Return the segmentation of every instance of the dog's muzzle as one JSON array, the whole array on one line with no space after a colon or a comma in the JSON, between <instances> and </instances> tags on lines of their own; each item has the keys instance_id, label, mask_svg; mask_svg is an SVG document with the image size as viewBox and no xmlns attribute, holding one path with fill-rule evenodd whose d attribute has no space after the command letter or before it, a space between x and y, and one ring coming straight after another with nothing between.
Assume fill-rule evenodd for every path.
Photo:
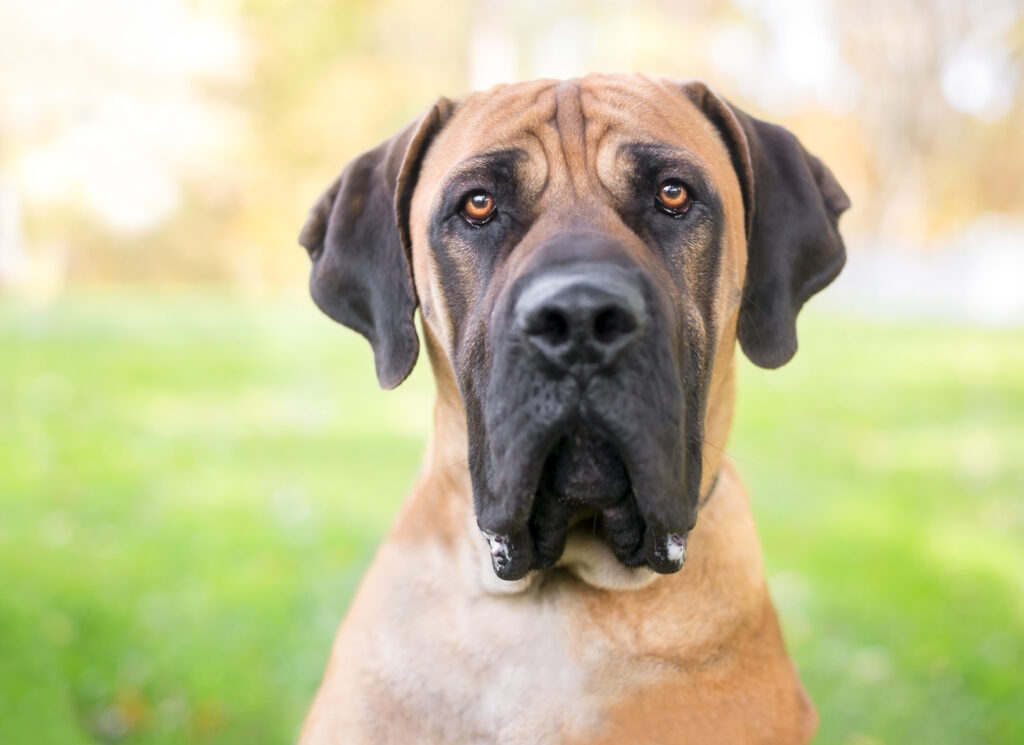
<instances>
[{"instance_id":1,"label":"dog's muzzle","mask_svg":"<svg viewBox=\"0 0 1024 745\"><path fill-rule=\"evenodd\" d=\"M518 579L531 569L551 568L562 555L569 530L589 530L604 540L622 563L631 567L646 565L662 573L678 571L684 561L686 538L696 515L685 499L682 424L685 404L665 313L659 312L652 285L640 271L617 262L576 261L535 271L516 284L490 338L493 357L483 402L484 441L474 473L474 492L479 526L489 544L495 573L503 579Z\"/></svg>"}]
</instances>

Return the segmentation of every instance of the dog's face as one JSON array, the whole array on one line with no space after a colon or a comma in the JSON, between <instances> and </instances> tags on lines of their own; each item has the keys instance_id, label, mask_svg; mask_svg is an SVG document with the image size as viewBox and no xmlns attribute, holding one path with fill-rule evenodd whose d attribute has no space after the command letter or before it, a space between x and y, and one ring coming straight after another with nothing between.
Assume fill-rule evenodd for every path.
<instances>
[{"instance_id":1,"label":"dog's face","mask_svg":"<svg viewBox=\"0 0 1024 745\"><path fill-rule=\"evenodd\" d=\"M681 84L638 77L594 76L564 83L547 81L502 87L453 103L442 99L427 115L351 164L314 209L301 238L313 257L312 293L325 312L370 338L381 383L391 388L411 371L419 348L412 315L419 302L436 375L452 382L465 423L477 523L489 543L495 573L511 580L558 562L571 527L599 534L621 564L668 573L681 568L703 485L707 483L705 443L709 394L737 336L751 360L768 368L783 364L796 350L795 315L805 300L836 276L845 258L835 222L849 203L830 173L786 132L736 111L700 84Z\"/></svg>"}]
</instances>

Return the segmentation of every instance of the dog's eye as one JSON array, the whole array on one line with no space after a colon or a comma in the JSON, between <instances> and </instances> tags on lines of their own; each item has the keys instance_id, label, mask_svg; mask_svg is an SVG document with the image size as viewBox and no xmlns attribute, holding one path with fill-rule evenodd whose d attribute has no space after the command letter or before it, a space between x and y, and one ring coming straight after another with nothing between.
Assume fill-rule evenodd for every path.
<instances>
[{"instance_id":1,"label":"dog's eye","mask_svg":"<svg viewBox=\"0 0 1024 745\"><path fill-rule=\"evenodd\" d=\"M487 192L482 190L477 190L467 195L462 206L462 215L469 222L474 225L482 225L488 221L493 215L495 211L495 201L493 196Z\"/></svg>"},{"instance_id":2,"label":"dog's eye","mask_svg":"<svg viewBox=\"0 0 1024 745\"><path fill-rule=\"evenodd\" d=\"M672 215L679 216L686 212L690 205L691 200L685 185L679 179L667 179L660 184L657 194L656 203L659 208Z\"/></svg>"}]
</instances>

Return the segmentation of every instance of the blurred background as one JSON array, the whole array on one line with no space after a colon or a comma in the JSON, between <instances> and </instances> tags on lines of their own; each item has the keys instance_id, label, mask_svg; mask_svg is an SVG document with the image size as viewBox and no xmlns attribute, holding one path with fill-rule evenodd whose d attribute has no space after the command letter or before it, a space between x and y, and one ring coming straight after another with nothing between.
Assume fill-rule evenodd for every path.
<instances>
[{"instance_id":1,"label":"blurred background","mask_svg":"<svg viewBox=\"0 0 1024 745\"><path fill-rule=\"evenodd\" d=\"M346 161L388 136L442 94L454 96L499 82L600 71L641 71L703 80L749 112L787 125L832 168L855 204L842 221L850 256L845 274L801 315L801 351L790 365L770 373L742 363L740 402L730 450L747 479L764 546L768 579L794 656L821 715L819 743L1024 743L1024 130L1024 8L1018 0L522 0L393 0L290 3L280 0L0 0L0 743L285 743L294 740L348 599L414 476L430 418L431 382L425 361L395 393L377 391L368 345L320 315L306 296L307 259L295 240L307 209Z\"/></svg>"}]
</instances>

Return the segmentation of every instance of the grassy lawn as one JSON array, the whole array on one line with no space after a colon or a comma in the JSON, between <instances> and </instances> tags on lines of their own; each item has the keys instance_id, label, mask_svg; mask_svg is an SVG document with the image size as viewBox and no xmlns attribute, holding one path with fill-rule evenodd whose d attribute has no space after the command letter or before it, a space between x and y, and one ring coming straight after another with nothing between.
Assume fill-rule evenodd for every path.
<instances>
[{"instance_id":1,"label":"grassy lawn","mask_svg":"<svg viewBox=\"0 0 1024 745\"><path fill-rule=\"evenodd\" d=\"M92 743L286 743L293 740L346 603L415 473L430 414L431 384L424 359L409 383L388 394L377 390L367 345L325 319L308 302L259 304L222 298L117 296L64 301L44 309L0 302L0 744L25 745ZM772 373L744 365L738 418L730 448L752 492L772 587L793 653L822 717L819 744L1024 743L1024 344L1024 332L884 326L817 315L801 322L802 351L790 365Z\"/></svg>"}]
</instances>

